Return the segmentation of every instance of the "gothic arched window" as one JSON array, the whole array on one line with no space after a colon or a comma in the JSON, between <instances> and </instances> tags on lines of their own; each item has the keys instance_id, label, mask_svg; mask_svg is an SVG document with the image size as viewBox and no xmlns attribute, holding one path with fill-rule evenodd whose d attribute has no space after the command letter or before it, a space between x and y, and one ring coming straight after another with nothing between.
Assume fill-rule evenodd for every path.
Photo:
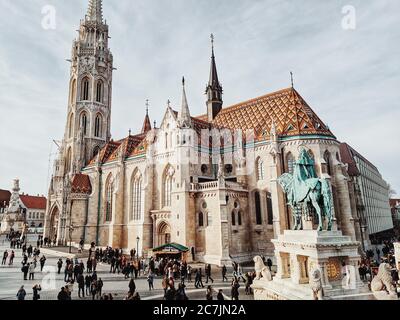
<instances>
[{"instance_id":1,"label":"gothic arched window","mask_svg":"<svg viewBox=\"0 0 400 320\"><path fill-rule=\"evenodd\" d=\"M89 100L89 80L88 78L84 78L82 81L82 89L81 100L85 101Z\"/></svg>"},{"instance_id":2,"label":"gothic arched window","mask_svg":"<svg viewBox=\"0 0 400 320\"><path fill-rule=\"evenodd\" d=\"M68 124L68 138L72 138L73 136L73 129L74 115L72 112L69 117Z\"/></svg>"},{"instance_id":3,"label":"gothic arched window","mask_svg":"<svg viewBox=\"0 0 400 320\"><path fill-rule=\"evenodd\" d=\"M81 122L80 120L82 130L84 135L88 134L87 133L87 129L88 123L86 112L82 113L81 118Z\"/></svg>"},{"instance_id":4,"label":"gothic arched window","mask_svg":"<svg viewBox=\"0 0 400 320\"><path fill-rule=\"evenodd\" d=\"M327 173L330 175L332 175L331 161L331 157L329 152L327 150L324 154L324 158L326 165Z\"/></svg>"},{"instance_id":5,"label":"gothic arched window","mask_svg":"<svg viewBox=\"0 0 400 320\"><path fill-rule=\"evenodd\" d=\"M258 158L256 162L256 167L257 181L264 180L265 178L264 166L264 162L260 159L262 158Z\"/></svg>"},{"instance_id":6,"label":"gothic arched window","mask_svg":"<svg viewBox=\"0 0 400 320\"><path fill-rule=\"evenodd\" d=\"M292 153L289 152L286 156L286 172L292 174L293 174L294 164L294 158L292 154Z\"/></svg>"},{"instance_id":7,"label":"gothic arched window","mask_svg":"<svg viewBox=\"0 0 400 320\"><path fill-rule=\"evenodd\" d=\"M140 174L136 173L132 180L131 186L132 216L132 220L141 220L142 216L142 179Z\"/></svg>"},{"instance_id":8,"label":"gothic arched window","mask_svg":"<svg viewBox=\"0 0 400 320\"><path fill-rule=\"evenodd\" d=\"M112 220L112 216L113 198L113 184L112 179L113 178L109 177L107 182L106 185L105 205L105 220L106 222L110 222Z\"/></svg>"},{"instance_id":9,"label":"gothic arched window","mask_svg":"<svg viewBox=\"0 0 400 320\"><path fill-rule=\"evenodd\" d=\"M71 104L75 104L76 100L76 79L73 79L73 81L71 83L70 93L71 92L70 98L70 102Z\"/></svg>"},{"instance_id":10,"label":"gothic arched window","mask_svg":"<svg viewBox=\"0 0 400 320\"><path fill-rule=\"evenodd\" d=\"M256 219L256 223L257 225L261 225L262 223L262 216L261 207L260 194L257 190L257 192L255 192L255 199Z\"/></svg>"},{"instance_id":11,"label":"gothic arched window","mask_svg":"<svg viewBox=\"0 0 400 320\"><path fill-rule=\"evenodd\" d=\"M97 82L96 91L96 101L100 103L103 103L104 91L104 87L102 79Z\"/></svg>"},{"instance_id":12,"label":"gothic arched window","mask_svg":"<svg viewBox=\"0 0 400 320\"><path fill-rule=\"evenodd\" d=\"M236 224L236 222L235 211L232 211L231 213L231 217L232 225L235 226Z\"/></svg>"},{"instance_id":13,"label":"gothic arched window","mask_svg":"<svg viewBox=\"0 0 400 320\"><path fill-rule=\"evenodd\" d=\"M170 165L169 167L167 167L165 172L164 175L163 194L164 192L163 199L163 206L166 207L170 207L171 205L172 196L171 196L173 181L173 169Z\"/></svg>"},{"instance_id":14,"label":"gothic arched window","mask_svg":"<svg viewBox=\"0 0 400 320\"><path fill-rule=\"evenodd\" d=\"M95 122L95 137L101 137L102 133L101 127L102 123L102 119L101 115L96 115Z\"/></svg>"},{"instance_id":15,"label":"gothic arched window","mask_svg":"<svg viewBox=\"0 0 400 320\"><path fill-rule=\"evenodd\" d=\"M72 155L71 148L68 148L68 149L65 162L65 173L69 173L71 169L72 165Z\"/></svg>"}]
</instances>

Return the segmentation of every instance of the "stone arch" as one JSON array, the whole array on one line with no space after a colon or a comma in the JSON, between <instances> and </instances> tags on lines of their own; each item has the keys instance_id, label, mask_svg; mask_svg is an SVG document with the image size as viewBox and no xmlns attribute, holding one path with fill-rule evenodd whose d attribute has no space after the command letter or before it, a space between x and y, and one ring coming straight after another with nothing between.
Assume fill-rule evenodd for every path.
<instances>
[{"instance_id":1,"label":"stone arch","mask_svg":"<svg viewBox=\"0 0 400 320\"><path fill-rule=\"evenodd\" d=\"M84 110L80 113L79 120L80 124L80 128L82 129L84 135L87 135L88 131L89 123L89 119L88 112L85 110Z\"/></svg>"},{"instance_id":2,"label":"stone arch","mask_svg":"<svg viewBox=\"0 0 400 320\"><path fill-rule=\"evenodd\" d=\"M169 223L167 221L163 220L159 222L159 223L156 230L157 232L156 240L157 242L156 246L160 246L164 244L167 244L171 242L171 227Z\"/></svg>"},{"instance_id":3,"label":"stone arch","mask_svg":"<svg viewBox=\"0 0 400 320\"><path fill-rule=\"evenodd\" d=\"M81 82L81 101L89 101L90 99L90 95L91 85L90 87L91 80L89 76L83 76Z\"/></svg>"},{"instance_id":4,"label":"stone arch","mask_svg":"<svg viewBox=\"0 0 400 320\"><path fill-rule=\"evenodd\" d=\"M101 138L103 134L103 129L102 131L103 123L103 117L101 113L97 113L95 117L94 133L95 137L97 137Z\"/></svg>"},{"instance_id":5,"label":"stone arch","mask_svg":"<svg viewBox=\"0 0 400 320\"><path fill-rule=\"evenodd\" d=\"M70 104L74 104L76 103L77 91L77 82L76 78L72 78L70 84Z\"/></svg>"},{"instance_id":6,"label":"stone arch","mask_svg":"<svg viewBox=\"0 0 400 320\"><path fill-rule=\"evenodd\" d=\"M96 102L103 103L104 103L104 98L105 88L104 81L102 79L98 79L96 82Z\"/></svg>"},{"instance_id":7,"label":"stone arch","mask_svg":"<svg viewBox=\"0 0 400 320\"><path fill-rule=\"evenodd\" d=\"M55 239L57 241L59 235L58 234L59 227L60 221L60 211L57 205L54 205L50 212L49 222L48 229L48 236L50 240L50 241L54 242Z\"/></svg>"}]
</instances>

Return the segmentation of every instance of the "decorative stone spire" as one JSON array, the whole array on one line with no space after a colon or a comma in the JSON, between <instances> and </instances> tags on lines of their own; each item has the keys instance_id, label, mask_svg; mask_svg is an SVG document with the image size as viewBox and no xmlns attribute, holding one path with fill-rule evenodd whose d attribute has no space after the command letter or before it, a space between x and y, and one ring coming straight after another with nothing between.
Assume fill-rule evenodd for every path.
<instances>
[{"instance_id":1,"label":"decorative stone spire","mask_svg":"<svg viewBox=\"0 0 400 320\"><path fill-rule=\"evenodd\" d=\"M212 122L215 118L222 108L223 103L222 98L223 90L221 85L219 82L214 52L214 36L215 35L211 34L211 44L212 48L211 63L209 81L206 89L207 99L207 107L208 121Z\"/></svg>"},{"instance_id":2,"label":"decorative stone spire","mask_svg":"<svg viewBox=\"0 0 400 320\"><path fill-rule=\"evenodd\" d=\"M152 129L150 119L148 114L149 108L149 100L146 100L146 114L142 128L141 134L146 133Z\"/></svg>"},{"instance_id":3,"label":"decorative stone spire","mask_svg":"<svg viewBox=\"0 0 400 320\"><path fill-rule=\"evenodd\" d=\"M89 0L88 10L86 18L87 20L96 22L101 23L103 23L102 3L102 0Z\"/></svg>"},{"instance_id":4,"label":"decorative stone spire","mask_svg":"<svg viewBox=\"0 0 400 320\"><path fill-rule=\"evenodd\" d=\"M180 127L184 127L188 128L191 127L191 120L190 113L188 105L187 98L185 90L185 79L183 76L182 81L183 90L182 95L182 103L181 108L178 114L178 123Z\"/></svg>"}]
</instances>

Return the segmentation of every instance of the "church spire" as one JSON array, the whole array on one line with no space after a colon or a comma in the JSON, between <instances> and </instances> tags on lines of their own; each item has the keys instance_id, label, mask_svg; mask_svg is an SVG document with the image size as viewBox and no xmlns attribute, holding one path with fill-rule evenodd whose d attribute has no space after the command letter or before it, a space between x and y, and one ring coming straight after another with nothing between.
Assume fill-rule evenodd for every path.
<instances>
[{"instance_id":1,"label":"church spire","mask_svg":"<svg viewBox=\"0 0 400 320\"><path fill-rule=\"evenodd\" d=\"M211 34L211 42L212 50L210 72L209 81L206 89L207 99L207 107L208 121L212 122L215 118L222 108L223 101L222 100L222 96L223 90L218 78L218 76L215 58L214 49L214 36L215 35Z\"/></svg>"},{"instance_id":2,"label":"church spire","mask_svg":"<svg viewBox=\"0 0 400 320\"><path fill-rule=\"evenodd\" d=\"M86 15L87 20L100 23L103 23L102 3L102 0L89 0L88 10L87 13L87 17Z\"/></svg>"},{"instance_id":3,"label":"church spire","mask_svg":"<svg viewBox=\"0 0 400 320\"><path fill-rule=\"evenodd\" d=\"M146 133L152 129L150 119L148 114L149 108L149 100L146 100L146 114L142 128L141 134L142 132L142 134Z\"/></svg>"},{"instance_id":4,"label":"church spire","mask_svg":"<svg viewBox=\"0 0 400 320\"><path fill-rule=\"evenodd\" d=\"M191 120L189 108L188 104L187 99L185 88L185 79L183 76L182 81L182 85L183 89L182 96L182 101L181 108L178 114L178 124L182 127L190 127L191 125Z\"/></svg>"}]
</instances>

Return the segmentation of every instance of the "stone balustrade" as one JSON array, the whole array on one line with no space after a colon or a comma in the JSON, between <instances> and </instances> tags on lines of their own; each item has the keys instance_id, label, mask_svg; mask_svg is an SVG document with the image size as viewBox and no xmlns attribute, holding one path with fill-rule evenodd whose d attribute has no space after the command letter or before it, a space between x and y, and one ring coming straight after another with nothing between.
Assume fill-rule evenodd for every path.
<instances>
[{"instance_id":1,"label":"stone balustrade","mask_svg":"<svg viewBox=\"0 0 400 320\"><path fill-rule=\"evenodd\" d=\"M190 191L205 191L219 189L228 189L240 191L247 191L247 186L242 185L238 183L234 182L225 181L224 183L220 183L219 181L209 181L211 182L195 183L191 183L190 186Z\"/></svg>"}]
</instances>

